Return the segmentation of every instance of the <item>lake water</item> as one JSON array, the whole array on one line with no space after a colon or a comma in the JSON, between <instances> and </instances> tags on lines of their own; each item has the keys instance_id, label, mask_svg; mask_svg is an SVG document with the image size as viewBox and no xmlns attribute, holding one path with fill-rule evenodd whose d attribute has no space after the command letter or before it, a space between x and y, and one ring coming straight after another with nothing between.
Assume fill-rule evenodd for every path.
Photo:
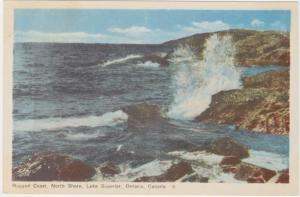
<instances>
[{"instance_id":1,"label":"lake water","mask_svg":"<svg viewBox=\"0 0 300 197\"><path fill-rule=\"evenodd\" d=\"M249 161L269 168L278 170L288 168L289 143L288 136L281 136L253 133L243 130L236 130L232 125L222 125L208 124L183 119L167 118L167 123L151 125L138 132L127 129L127 114L120 110L124 107L145 102L158 105L163 109L168 109L174 102L174 67L161 67L156 63L148 61L132 64L130 60L143 56L147 52L134 49L128 50L127 53L110 50L101 45L59 44L29 44L15 44L14 51L14 60L13 115L14 119L13 152L13 161L14 165L29 157L34 153L44 151L56 151L81 159L94 166L106 161L112 161L120 166L122 170L121 175L114 177L113 181L130 180L142 175L152 175L159 174L175 160L189 156L190 160L202 159L216 168L212 172L194 162L194 167L210 176L210 182L218 182L223 181L232 182L237 181L228 175L222 174L217 168L217 162L220 156L210 155L202 151L192 151L196 147L223 136L230 136L250 147L251 151ZM239 68L242 76L247 76L276 69L285 69L279 66L264 66L266 67ZM104 178L99 175L94 180L103 180Z\"/></svg>"}]
</instances>

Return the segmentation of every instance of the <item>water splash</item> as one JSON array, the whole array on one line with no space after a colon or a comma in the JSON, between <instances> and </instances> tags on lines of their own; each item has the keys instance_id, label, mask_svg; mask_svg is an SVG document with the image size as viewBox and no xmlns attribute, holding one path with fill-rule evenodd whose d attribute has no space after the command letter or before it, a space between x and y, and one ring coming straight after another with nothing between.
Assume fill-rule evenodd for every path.
<instances>
[{"instance_id":1,"label":"water splash","mask_svg":"<svg viewBox=\"0 0 300 197\"><path fill-rule=\"evenodd\" d=\"M202 60L200 60L189 47L179 47L174 53L172 59L172 63L176 70L176 72L173 78L174 88L174 100L170 106L167 115L169 118L191 120L202 113L206 109L209 107L212 95L224 90L236 89L241 88L240 73L234 65L234 59L235 49L230 36L220 36L214 34L206 40L206 47L204 51Z\"/></svg>"}]
</instances>

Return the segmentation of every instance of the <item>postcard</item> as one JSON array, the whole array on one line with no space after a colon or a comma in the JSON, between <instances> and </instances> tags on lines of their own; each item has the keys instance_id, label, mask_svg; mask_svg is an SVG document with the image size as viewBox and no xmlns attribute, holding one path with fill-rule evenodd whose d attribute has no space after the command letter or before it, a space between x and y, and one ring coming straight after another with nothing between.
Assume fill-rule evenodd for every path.
<instances>
[{"instance_id":1,"label":"postcard","mask_svg":"<svg viewBox=\"0 0 300 197\"><path fill-rule=\"evenodd\" d=\"M5 52L4 77L5 81L4 138L4 189L6 193L61 194L182 194L205 195L293 195L298 194L299 168L299 110L298 11L296 2L192 2L168 1L162 2L132 1L5 1Z\"/></svg>"}]
</instances>

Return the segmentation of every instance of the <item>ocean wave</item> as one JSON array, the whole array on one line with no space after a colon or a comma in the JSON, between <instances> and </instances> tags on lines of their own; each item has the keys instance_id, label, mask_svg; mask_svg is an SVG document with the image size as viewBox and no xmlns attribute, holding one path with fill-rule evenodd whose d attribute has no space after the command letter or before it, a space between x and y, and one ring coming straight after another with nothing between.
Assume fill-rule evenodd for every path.
<instances>
[{"instance_id":1,"label":"ocean wave","mask_svg":"<svg viewBox=\"0 0 300 197\"><path fill-rule=\"evenodd\" d=\"M143 56L139 55L132 54L130 55L129 55L125 57L115 59L111 60L109 60L100 65L101 67L105 67L113 64L123 63L129 60L140 58Z\"/></svg>"},{"instance_id":2,"label":"ocean wave","mask_svg":"<svg viewBox=\"0 0 300 197\"><path fill-rule=\"evenodd\" d=\"M107 126L114 126L121 123L126 122L128 118L128 115L121 110L118 110L118 111L106 113L100 116L91 116L79 117L57 118L34 119L24 120L22 120L14 122L14 130L17 131L34 131L49 130L53 130L65 128L70 127L77 127L86 126L90 127Z\"/></svg>"},{"instance_id":3,"label":"ocean wave","mask_svg":"<svg viewBox=\"0 0 300 197\"><path fill-rule=\"evenodd\" d=\"M159 68L160 66L160 64L155 62L149 61L145 61L147 62L139 63L135 66L139 67L154 68Z\"/></svg>"},{"instance_id":4,"label":"ocean wave","mask_svg":"<svg viewBox=\"0 0 300 197\"><path fill-rule=\"evenodd\" d=\"M206 48L203 53L203 60L200 61L194 53L193 50L188 47L179 47L174 53L171 61L176 71L173 78L174 90L174 100L170 106L167 114L169 118L191 120L200 115L203 111L209 107L212 95L224 90L237 89L241 88L242 84L240 80L240 73L233 64L235 49L231 41L231 37L227 36L220 37L215 34L206 40Z\"/></svg>"}]
</instances>

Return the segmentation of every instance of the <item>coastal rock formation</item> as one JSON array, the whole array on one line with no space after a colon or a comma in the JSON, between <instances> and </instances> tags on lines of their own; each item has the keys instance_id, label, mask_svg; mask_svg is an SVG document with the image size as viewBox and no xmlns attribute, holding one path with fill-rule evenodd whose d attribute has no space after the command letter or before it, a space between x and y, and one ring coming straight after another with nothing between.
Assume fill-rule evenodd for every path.
<instances>
[{"instance_id":1,"label":"coastal rock formation","mask_svg":"<svg viewBox=\"0 0 300 197\"><path fill-rule=\"evenodd\" d=\"M120 173L121 172L120 168L113 163L109 161L110 162L106 162L101 165L100 168L101 173L105 176L113 176Z\"/></svg>"},{"instance_id":2,"label":"coastal rock formation","mask_svg":"<svg viewBox=\"0 0 300 197\"><path fill-rule=\"evenodd\" d=\"M280 174L276 182L277 183L289 183L289 169L285 169L287 170L284 170L278 173L280 173Z\"/></svg>"},{"instance_id":3,"label":"coastal rock formation","mask_svg":"<svg viewBox=\"0 0 300 197\"><path fill-rule=\"evenodd\" d=\"M285 134L289 133L289 70L284 70L282 71L275 71L264 73L249 77L245 77L243 80L244 87L243 89L224 91L218 93L212 96L210 107L197 117L196 120L223 124L233 124L241 128L247 129L251 131L278 134Z\"/></svg>"},{"instance_id":4,"label":"coastal rock formation","mask_svg":"<svg viewBox=\"0 0 300 197\"><path fill-rule=\"evenodd\" d=\"M96 172L94 168L86 164L80 160L74 159L68 156L51 152L35 154L30 158L26 160L21 163L15 168L13 170L13 180L18 181L83 181L87 180L93 176L94 176Z\"/></svg>"},{"instance_id":5,"label":"coastal rock formation","mask_svg":"<svg viewBox=\"0 0 300 197\"><path fill-rule=\"evenodd\" d=\"M214 32L221 36L226 35L230 35L232 38L236 48L235 60L235 64L241 66L264 65L275 65L288 66L290 65L289 34L288 32L261 31L250 30L234 29L230 30ZM196 54L200 54L199 57L202 58L202 53L205 47L204 44L207 38L209 37L214 33L205 33L201 34L197 34L187 37L176 40L171 41L161 44L164 46L168 46L174 48L180 46L188 46L194 50Z\"/></svg>"},{"instance_id":6,"label":"coastal rock formation","mask_svg":"<svg viewBox=\"0 0 300 197\"><path fill-rule=\"evenodd\" d=\"M133 181L137 182L173 182L181 178L186 175L193 173L194 171L191 166L191 164L185 161L181 161L180 163L174 164L164 173L160 175L156 176L146 176L138 178Z\"/></svg>"},{"instance_id":7,"label":"coastal rock formation","mask_svg":"<svg viewBox=\"0 0 300 197\"><path fill-rule=\"evenodd\" d=\"M140 127L144 127L146 124L151 123L157 121L162 121L163 119L160 112L160 107L156 105L145 103L140 103L142 104L133 105L126 107L122 109L124 112L128 114L128 126L129 128Z\"/></svg>"},{"instance_id":8,"label":"coastal rock formation","mask_svg":"<svg viewBox=\"0 0 300 197\"><path fill-rule=\"evenodd\" d=\"M223 161L223 163L230 162L235 162L232 160L236 160L233 157L237 157L235 158L240 159L249 157L249 155L248 148L242 144L229 137L224 137L216 140L211 143L210 144L208 147L208 151L215 154L219 155L230 156L234 156L232 157L228 157Z\"/></svg>"}]
</instances>

